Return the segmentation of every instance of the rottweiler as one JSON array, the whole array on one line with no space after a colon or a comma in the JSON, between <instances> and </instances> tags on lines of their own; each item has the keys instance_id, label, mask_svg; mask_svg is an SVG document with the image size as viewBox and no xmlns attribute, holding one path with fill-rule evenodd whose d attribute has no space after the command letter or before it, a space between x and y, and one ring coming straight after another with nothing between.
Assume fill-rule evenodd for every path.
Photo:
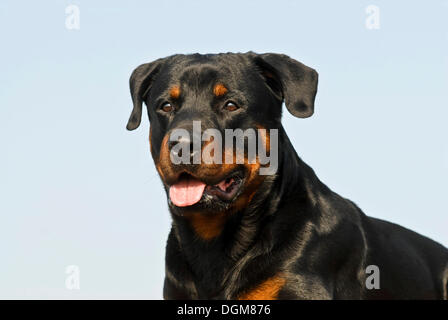
<instances>
[{"instance_id":1,"label":"rottweiler","mask_svg":"<svg viewBox=\"0 0 448 320\"><path fill-rule=\"evenodd\" d=\"M135 130L141 122L142 104L146 103L150 126L149 138L151 154L165 189L172 222L166 248L166 268L163 295L165 299L233 299L256 300L291 299L447 299L448 283L448 250L436 242L396 224L366 216L356 204L332 191L319 180L312 168L299 158L281 123L282 103L294 117L305 118L313 114L319 74L313 69L283 54L238 53L174 55L141 65L134 70L130 78L130 89L134 107L127 125L128 130ZM173 163L173 152L191 159L196 156L194 122L200 123L199 134L210 128L224 134L226 129L259 130L258 141L268 154L272 153L271 132L276 132L278 159L275 173L261 175L260 170L266 166L257 156L250 162L244 149L244 160L226 163L200 161ZM211 155L232 153L236 150L215 144ZM171 140L171 133L180 129L191 137ZM214 138L199 141L201 149L213 144ZM243 147L250 141L243 136Z\"/></svg>"}]
</instances>

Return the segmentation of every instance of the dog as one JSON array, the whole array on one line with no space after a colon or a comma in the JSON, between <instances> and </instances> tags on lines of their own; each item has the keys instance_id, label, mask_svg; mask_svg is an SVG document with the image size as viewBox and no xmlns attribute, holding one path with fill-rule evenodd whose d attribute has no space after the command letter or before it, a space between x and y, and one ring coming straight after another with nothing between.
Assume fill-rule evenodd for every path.
<instances>
[{"instance_id":1,"label":"dog","mask_svg":"<svg viewBox=\"0 0 448 320\"><path fill-rule=\"evenodd\" d=\"M293 299L447 299L448 281L448 250L436 242L396 224L366 216L357 205L335 193L319 180L314 171L299 158L281 124L282 103L294 117L307 118L313 114L319 74L313 69L283 54L237 53L174 55L141 65L133 71L130 80L133 109L127 125L128 130L135 130L141 122L143 102L146 106L151 128L149 136L151 154L165 189L172 222L166 248L166 269L163 292L164 299L227 299L258 300ZM272 151L270 129L277 133L278 164L274 174L261 175L260 170L265 167L257 156L250 162L245 152L243 162L221 164L200 162L173 164L173 149L184 143L183 155L190 159L195 157L192 139L184 138L172 142L170 134L179 129L194 137L194 121L200 122L199 134L209 127L223 133L226 129L265 130L258 137L268 153ZM199 142L203 148L214 144L211 140ZM221 154L235 152L222 147Z\"/></svg>"}]
</instances>

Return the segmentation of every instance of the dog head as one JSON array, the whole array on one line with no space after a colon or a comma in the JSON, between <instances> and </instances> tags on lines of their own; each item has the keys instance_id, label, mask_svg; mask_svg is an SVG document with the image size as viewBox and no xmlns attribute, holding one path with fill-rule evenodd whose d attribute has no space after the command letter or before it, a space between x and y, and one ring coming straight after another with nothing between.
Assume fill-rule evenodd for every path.
<instances>
[{"instance_id":1,"label":"dog head","mask_svg":"<svg viewBox=\"0 0 448 320\"><path fill-rule=\"evenodd\" d=\"M257 151L263 148L267 155L271 154L274 146L270 130L281 128L282 101L286 106L288 111L296 117L305 118L313 114L318 78L316 71L285 55L268 53L260 54L250 52L243 54L209 54L175 55L141 65L135 69L130 78L130 87L134 106L127 126L127 130L134 130L139 126L142 114L142 103L146 103L150 126L150 143L151 153L168 195L169 204L173 213L182 215L199 211L203 213L234 212L248 205L264 178L259 172L265 165L261 160L258 152L251 158L248 145L255 136ZM242 143L238 144L235 134L231 137L232 143L226 140L228 130L243 132ZM238 145L244 150L238 155Z\"/></svg>"}]
</instances>

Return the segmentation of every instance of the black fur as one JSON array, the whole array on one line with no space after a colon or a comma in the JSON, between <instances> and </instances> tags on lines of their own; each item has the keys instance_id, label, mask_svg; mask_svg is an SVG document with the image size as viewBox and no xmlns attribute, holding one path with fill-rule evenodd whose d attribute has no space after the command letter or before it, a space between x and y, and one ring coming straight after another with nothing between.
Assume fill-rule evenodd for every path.
<instances>
[{"instance_id":1,"label":"black fur","mask_svg":"<svg viewBox=\"0 0 448 320\"><path fill-rule=\"evenodd\" d=\"M233 299L265 280L281 272L287 281L278 294L278 299L447 299L448 250L438 243L395 224L366 216L354 203L333 192L318 179L313 170L298 157L281 124L282 101L294 116L307 117L312 115L317 87L317 72L284 55L274 54L257 54L250 52L245 54L191 55L175 55L138 67L131 76L131 89L134 106L127 128L132 131L141 123L142 103L146 101L151 127L151 150L155 162L159 159L162 139L173 128L181 127L194 120L200 120L206 128L254 128L258 125L279 129L279 167L276 175L266 177L248 206L229 216L222 233L214 239L207 241L199 239L180 209L170 204L173 222L166 249L166 272L164 295L165 299ZM230 98L245 107L234 115L223 113L220 108L224 101L206 94L217 80L229 86ZM184 94L179 101L172 101L176 109L175 114L168 116L160 112L160 103L169 100L168 88L179 83ZM366 289L367 265L377 265L380 270L380 289ZM168 181L162 181L167 191L169 186Z\"/></svg>"}]
</instances>

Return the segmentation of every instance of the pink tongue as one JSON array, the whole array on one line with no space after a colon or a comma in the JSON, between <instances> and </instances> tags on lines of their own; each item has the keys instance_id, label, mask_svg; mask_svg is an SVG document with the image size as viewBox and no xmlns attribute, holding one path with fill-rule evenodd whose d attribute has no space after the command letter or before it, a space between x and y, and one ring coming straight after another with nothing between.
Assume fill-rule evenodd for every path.
<instances>
[{"instance_id":1,"label":"pink tongue","mask_svg":"<svg viewBox=\"0 0 448 320\"><path fill-rule=\"evenodd\" d=\"M179 207L183 207L192 205L200 201L201 197L206 186L207 185L197 179L189 178L187 179L183 179L170 187L169 193L172 203Z\"/></svg>"}]
</instances>

